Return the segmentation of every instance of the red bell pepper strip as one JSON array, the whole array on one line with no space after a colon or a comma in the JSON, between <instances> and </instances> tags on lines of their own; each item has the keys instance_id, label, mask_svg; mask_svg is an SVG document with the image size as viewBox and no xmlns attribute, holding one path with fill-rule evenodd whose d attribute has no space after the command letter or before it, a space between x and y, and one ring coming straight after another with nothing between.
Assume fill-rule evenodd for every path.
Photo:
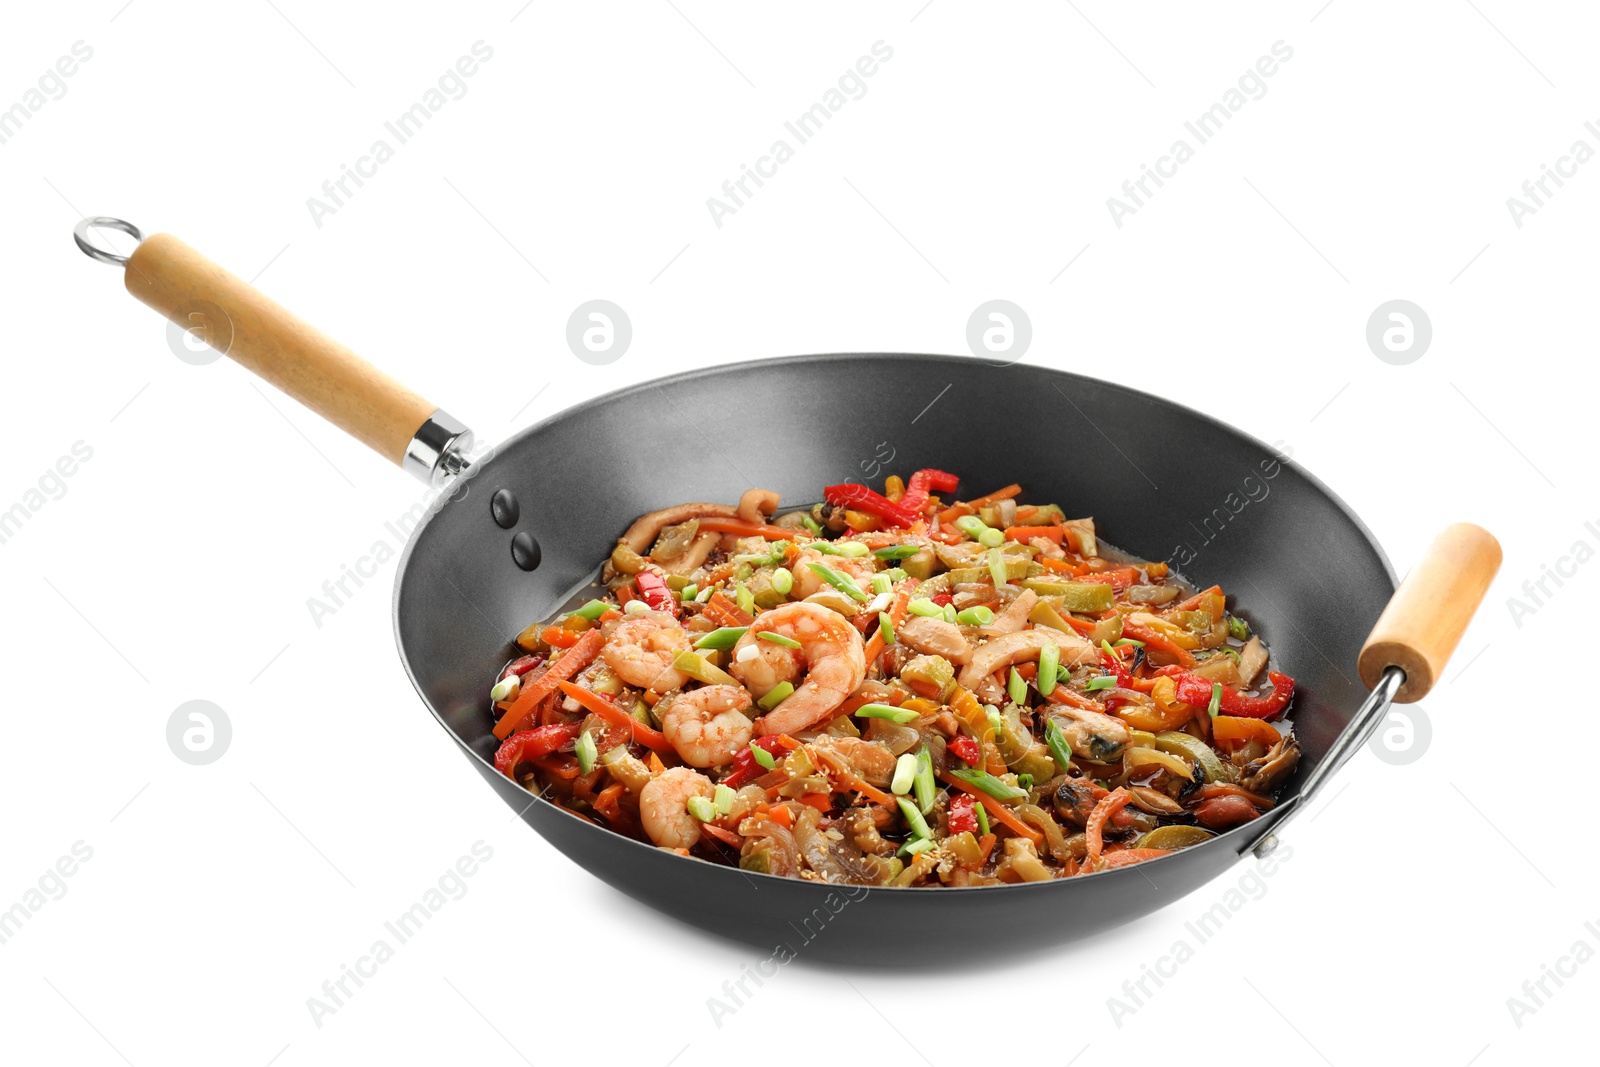
<instances>
[{"instance_id":1,"label":"red bell pepper strip","mask_svg":"<svg viewBox=\"0 0 1600 1067\"><path fill-rule=\"evenodd\" d=\"M960 734L950 739L947 743L947 749L969 765L975 767L979 766L982 758L981 748L973 738L964 734Z\"/></svg>"},{"instance_id":2,"label":"red bell pepper strip","mask_svg":"<svg viewBox=\"0 0 1600 1067\"><path fill-rule=\"evenodd\" d=\"M667 612L675 615L676 599L661 575L653 571L643 570L636 575L635 582L640 597L654 610Z\"/></svg>"},{"instance_id":3,"label":"red bell pepper strip","mask_svg":"<svg viewBox=\"0 0 1600 1067\"><path fill-rule=\"evenodd\" d=\"M1265 697L1252 697L1232 687L1224 686L1220 690L1219 711L1230 715L1261 719L1270 719L1282 713L1290 703L1295 690L1294 678L1269 670L1268 675L1275 688ZM1173 673L1177 698L1184 703L1197 707L1208 707L1212 698L1214 682L1190 673Z\"/></svg>"},{"instance_id":4,"label":"red bell pepper strip","mask_svg":"<svg viewBox=\"0 0 1600 1067\"><path fill-rule=\"evenodd\" d=\"M557 684L575 675L590 664L598 654L604 641L600 631L591 629L583 633L576 644L534 679L523 684L515 701L494 727L494 735L501 740L506 739L525 723L538 705L556 691Z\"/></svg>"},{"instance_id":5,"label":"red bell pepper strip","mask_svg":"<svg viewBox=\"0 0 1600 1067\"><path fill-rule=\"evenodd\" d=\"M872 514L892 526L909 526L919 518L919 514L856 482L824 487L824 498L830 504Z\"/></svg>"},{"instance_id":6,"label":"red bell pepper strip","mask_svg":"<svg viewBox=\"0 0 1600 1067\"><path fill-rule=\"evenodd\" d=\"M723 784L735 789L767 773L766 769L757 762L751 749L747 746L736 754L733 763L733 770L722 780ZM782 740L783 735L774 734L755 739L752 743L758 746L776 759L782 759L787 753L788 747Z\"/></svg>"},{"instance_id":7,"label":"red bell pepper strip","mask_svg":"<svg viewBox=\"0 0 1600 1067\"><path fill-rule=\"evenodd\" d=\"M929 500L930 490L935 490L946 493L955 491L959 483L959 476L935 469L928 468L916 471L911 477L907 485L906 491L899 501L899 506L911 512L917 517L921 516Z\"/></svg>"},{"instance_id":8,"label":"red bell pepper strip","mask_svg":"<svg viewBox=\"0 0 1600 1067\"><path fill-rule=\"evenodd\" d=\"M511 663L503 670L500 680L514 675L520 678L544 662L545 657L541 655L524 655Z\"/></svg>"},{"instance_id":9,"label":"red bell pepper strip","mask_svg":"<svg viewBox=\"0 0 1600 1067\"><path fill-rule=\"evenodd\" d=\"M949 829L951 834L970 832L976 834L979 825L976 814L977 799L969 794L961 793L952 798L949 809Z\"/></svg>"},{"instance_id":10,"label":"red bell pepper strip","mask_svg":"<svg viewBox=\"0 0 1600 1067\"><path fill-rule=\"evenodd\" d=\"M549 755L577 737L582 728L583 719L517 732L507 739L499 746L494 759L496 770L514 781L513 772L520 762L536 760Z\"/></svg>"}]
</instances>

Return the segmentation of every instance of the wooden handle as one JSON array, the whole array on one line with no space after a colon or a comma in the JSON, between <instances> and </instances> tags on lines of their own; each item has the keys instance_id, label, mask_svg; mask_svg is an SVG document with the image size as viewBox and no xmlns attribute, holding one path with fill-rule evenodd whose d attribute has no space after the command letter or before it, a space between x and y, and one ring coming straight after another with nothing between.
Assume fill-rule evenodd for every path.
<instances>
[{"instance_id":1,"label":"wooden handle","mask_svg":"<svg viewBox=\"0 0 1600 1067\"><path fill-rule=\"evenodd\" d=\"M1473 524L1457 523L1440 534L1402 582L1372 630L1359 654L1358 667L1362 682L1373 689L1389 666L1401 667L1407 678L1394 699L1402 703L1415 702L1427 694L1438 680L1500 566L1503 555L1498 541L1487 531Z\"/></svg>"},{"instance_id":2,"label":"wooden handle","mask_svg":"<svg viewBox=\"0 0 1600 1067\"><path fill-rule=\"evenodd\" d=\"M415 433L436 410L436 406L396 382L345 347L311 327L249 285L167 233L146 237L127 260L124 283L131 294L185 329L205 328L204 338L240 364L371 447L393 463L400 464Z\"/></svg>"}]
</instances>

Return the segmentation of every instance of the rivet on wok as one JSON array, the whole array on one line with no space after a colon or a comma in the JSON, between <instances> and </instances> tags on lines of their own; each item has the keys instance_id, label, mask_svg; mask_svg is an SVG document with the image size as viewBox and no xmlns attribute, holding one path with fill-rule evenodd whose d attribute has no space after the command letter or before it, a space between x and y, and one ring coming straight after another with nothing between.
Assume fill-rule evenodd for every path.
<instances>
[{"instance_id":1,"label":"rivet on wok","mask_svg":"<svg viewBox=\"0 0 1600 1067\"><path fill-rule=\"evenodd\" d=\"M533 571L540 563L542 555L540 547L536 539L526 530L513 537L511 544L511 550L512 558L519 567L526 571Z\"/></svg>"},{"instance_id":2,"label":"rivet on wok","mask_svg":"<svg viewBox=\"0 0 1600 1067\"><path fill-rule=\"evenodd\" d=\"M1270 834L1256 844L1253 850L1254 855L1259 859L1264 858L1276 850L1280 842L1275 834Z\"/></svg>"},{"instance_id":3,"label":"rivet on wok","mask_svg":"<svg viewBox=\"0 0 1600 1067\"><path fill-rule=\"evenodd\" d=\"M520 509L517 499L508 489L500 489L493 494L490 502L491 512L496 523L502 528L509 529L517 524L520 514Z\"/></svg>"}]
</instances>

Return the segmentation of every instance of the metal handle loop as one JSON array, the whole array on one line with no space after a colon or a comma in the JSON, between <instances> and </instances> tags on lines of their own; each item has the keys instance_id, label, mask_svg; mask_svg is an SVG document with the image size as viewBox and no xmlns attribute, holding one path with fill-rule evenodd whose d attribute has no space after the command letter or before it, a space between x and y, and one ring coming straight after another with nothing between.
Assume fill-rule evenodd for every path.
<instances>
[{"instance_id":1,"label":"metal handle loop","mask_svg":"<svg viewBox=\"0 0 1600 1067\"><path fill-rule=\"evenodd\" d=\"M128 258L100 248L91 242L89 232L92 227L119 231L131 236L136 242L143 241L143 235L137 226L125 220L104 216L84 218L75 225L73 233L76 244L87 256L100 262L118 266L126 264Z\"/></svg>"}]
</instances>

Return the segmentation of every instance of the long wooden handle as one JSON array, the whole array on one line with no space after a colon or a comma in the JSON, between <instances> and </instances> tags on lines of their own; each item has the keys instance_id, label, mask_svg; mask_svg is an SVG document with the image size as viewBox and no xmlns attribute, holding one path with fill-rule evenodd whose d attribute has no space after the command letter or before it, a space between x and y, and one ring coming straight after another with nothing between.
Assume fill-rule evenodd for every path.
<instances>
[{"instance_id":1,"label":"long wooden handle","mask_svg":"<svg viewBox=\"0 0 1600 1067\"><path fill-rule=\"evenodd\" d=\"M1501 564L1503 551L1492 534L1474 524L1458 523L1442 532L1399 586L1359 652L1358 667L1362 682L1371 690L1389 666L1397 666L1405 672L1405 682L1396 695L1396 702L1413 703L1427 694L1438 680Z\"/></svg>"},{"instance_id":2,"label":"long wooden handle","mask_svg":"<svg viewBox=\"0 0 1600 1067\"><path fill-rule=\"evenodd\" d=\"M130 293L187 330L201 324L228 356L368 445L393 463L400 464L414 435L437 408L360 358L353 351L300 320L247 283L235 277L171 235L157 234L144 239L125 264L125 286ZM209 322L219 311L224 321Z\"/></svg>"}]
</instances>

